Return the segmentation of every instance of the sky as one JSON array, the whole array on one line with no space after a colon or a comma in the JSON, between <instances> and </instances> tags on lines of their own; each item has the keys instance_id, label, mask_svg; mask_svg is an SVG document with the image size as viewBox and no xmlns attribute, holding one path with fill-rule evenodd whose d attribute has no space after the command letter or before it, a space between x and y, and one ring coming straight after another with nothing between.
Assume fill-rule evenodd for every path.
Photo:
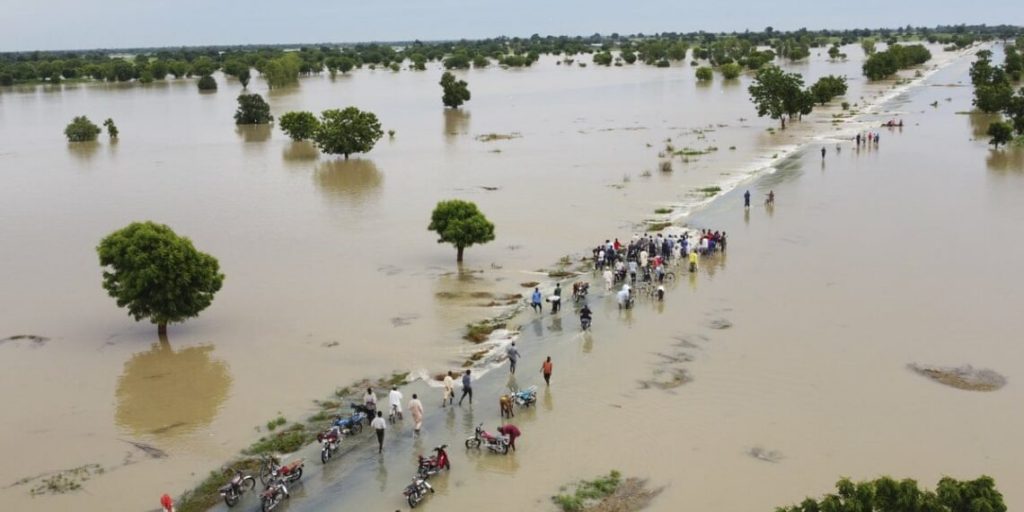
<instances>
[{"instance_id":1,"label":"sky","mask_svg":"<svg viewBox=\"0 0 1024 512\"><path fill-rule=\"evenodd\" d=\"M471 39L501 36L557 35L622 34L636 33L761 30L769 25L777 29L866 28L952 24L1024 24L1024 0L719 0L711 2L672 0L171 0L0 0L0 52L11 51L242 44L302 43L458 39Z\"/></svg>"}]
</instances>

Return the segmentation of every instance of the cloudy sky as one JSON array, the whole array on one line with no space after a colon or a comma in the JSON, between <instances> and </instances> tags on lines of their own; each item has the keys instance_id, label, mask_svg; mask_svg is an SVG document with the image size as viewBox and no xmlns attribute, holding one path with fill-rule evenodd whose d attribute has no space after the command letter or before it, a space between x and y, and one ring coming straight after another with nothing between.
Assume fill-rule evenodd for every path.
<instances>
[{"instance_id":1,"label":"cloudy sky","mask_svg":"<svg viewBox=\"0 0 1024 512\"><path fill-rule=\"evenodd\" d=\"M721 0L706 2L671 0L307 0L0 0L0 51L167 46L179 45L338 42L479 38L496 36L563 35L705 30L711 31L758 30L770 25L778 29L815 28L845 28L949 24L1024 24L1024 0L987 0L973 1L929 0Z\"/></svg>"}]
</instances>

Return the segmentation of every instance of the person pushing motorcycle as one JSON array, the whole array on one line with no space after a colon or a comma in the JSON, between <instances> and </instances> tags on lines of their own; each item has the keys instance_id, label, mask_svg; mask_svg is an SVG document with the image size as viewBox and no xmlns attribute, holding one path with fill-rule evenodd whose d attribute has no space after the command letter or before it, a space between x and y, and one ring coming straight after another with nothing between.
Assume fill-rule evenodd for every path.
<instances>
[{"instance_id":1,"label":"person pushing motorcycle","mask_svg":"<svg viewBox=\"0 0 1024 512\"><path fill-rule=\"evenodd\" d=\"M521 437L521 431L515 426L511 424L505 424L507 425L497 427L497 432L502 435L508 440L509 446L514 452L516 450L515 443L516 438Z\"/></svg>"}]
</instances>

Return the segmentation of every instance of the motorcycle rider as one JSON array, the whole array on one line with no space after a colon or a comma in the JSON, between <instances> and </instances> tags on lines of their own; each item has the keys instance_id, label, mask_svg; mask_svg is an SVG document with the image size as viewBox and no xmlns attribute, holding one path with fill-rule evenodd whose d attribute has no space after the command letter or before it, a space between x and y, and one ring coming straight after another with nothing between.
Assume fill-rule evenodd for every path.
<instances>
[{"instance_id":1,"label":"motorcycle rider","mask_svg":"<svg viewBox=\"0 0 1024 512\"><path fill-rule=\"evenodd\" d=\"M401 402L403 398L402 392L398 391L397 386L393 386L391 391L389 393L389 404L392 416L396 419L400 420L403 419L402 408Z\"/></svg>"},{"instance_id":2,"label":"motorcycle rider","mask_svg":"<svg viewBox=\"0 0 1024 512\"><path fill-rule=\"evenodd\" d=\"M505 424L507 425L497 427L497 432L503 436L508 443L510 448L514 451L516 450L515 443L516 438L521 437L521 431L517 427L512 424Z\"/></svg>"},{"instance_id":3,"label":"motorcycle rider","mask_svg":"<svg viewBox=\"0 0 1024 512\"><path fill-rule=\"evenodd\" d=\"M585 326L585 328L589 328L591 324L592 320L592 312L587 304L584 304L580 312L581 325Z\"/></svg>"}]
</instances>

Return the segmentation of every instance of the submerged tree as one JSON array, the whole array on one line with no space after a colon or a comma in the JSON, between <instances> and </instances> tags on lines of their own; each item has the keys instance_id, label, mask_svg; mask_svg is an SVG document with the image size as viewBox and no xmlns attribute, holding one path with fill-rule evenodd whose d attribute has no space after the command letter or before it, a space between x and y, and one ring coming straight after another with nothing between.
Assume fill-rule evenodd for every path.
<instances>
[{"instance_id":1,"label":"submerged tree","mask_svg":"<svg viewBox=\"0 0 1024 512\"><path fill-rule=\"evenodd\" d=\"M464 249L473 245L486 243L495 239L494 226L479 210L474 203L460 200L448 200L439 202L433 211L428 229L437 233L439 237L438 243L450 243L457 249L457 262L462 263Z\"/></svg>"},{"instance_id":2,"label":"submerged tree","mask_svg":"<svg viewBox=\"0 0 1024 512\"><path fill-rule=\"evenodd\" d=\"M198 80L197 85L198 89L203 92L216 91L218 87L215 79L210 75L204 75Z\"/></svg>"},{"instance_id":3,"label":"submerged tree","mask_svg":"<svg viewBox=\"0 0 1024 512\"><path fill-rule=\"evenodd\" d=\"M103 121L103 126L107 128L108 136L112 139L118 139L119 131L111 117Z\"/></svg>"},{"instance_id":4,"label":"submerged tree","mask_svg":"<svg viewBox=\"0 0 1024 512\"><path fill-rule=\"evenodd\" d=\"M713 80L713 68L706 66L701 66L696 69L695 73L696 77L699 82L705 82Z\"/></svg>"},{"instance_id":5,"label":"submerged tree","mask_svg":"<svg viewBox=\"0 0 1024 512\"><path fill-rule=\"evenodd\" d=\"M66 127L64 132L69 142L84 142L95 141L98 136L101 132L100 128L92 122L85 116L76 116Z\"/></svg>"},{"instance_id":6,"label":"submerged tree","mask_svg":"<svg viewBox=\"0 0 1024 512\"><path fill-rule=\"evenodd\" d=\"M821 78L810 87L810 92L817 102L822 105L826 104L834 98L846 94L847 90L847 82L845 77L838 77L833 75L829 75Z\"/></svg>"},{"instance_id":7,"label":"submerged tree","mask_svg":"<svg viewBox=\"0 0 1024 512\"><path fill-rule=\"evenodd\" d=\"M819 501L808 497L799 505L776 508L776 512L943 512L1003 512L1007 510L1002 494L996 489L994 480L986 475L972 481L960 481L947 477L941 478L935 492L920 489L917 482L911 479L897 481L889 477L882 477L875 480L855 483L845 478L836 483L837 492L826 495Z\"/></svg>"},{"instance_id":8,"label":"submerged tree","mask_svg":"<svg viewBox=\"0 0 1024 512\"><path fill-rule=\"evenodd\" d=\"M97 248L101 266L109 269L103 271L103 286L120 307L127 307L129 313L137 322L145 317L158 326L159 334L166 334L168 323L181 322L196 316L211 304L215 293L221 289L224 278L214 257L196 250L188 238L178 236L168 226L151 222L136 222L105 237Z\"/></svg>"},{"instance_id":9,"label":"submerged tree","mask_svg":"<svg viewBox=\"0 0 1024 512\"><path fill-rule=\"evenodd\" d=\"M997 121L990 124L988 128L987 133L991 138L989 143L997 149L1000 145L1004 145L1010 142L1013 137L1013 127L1008 123L1001 121Z\"/></svg>"},{"instance_id":10,"label":"submerged tree","mask_svg":"<svg viewBox=\"0 0 1024 512\"><path fill-rule=\"evenodd\" d=\"M241 94L238 98L238 107L234 116L236 124L240 125L259 124L266 124L273 121L273 117L270 113L270 108L268 103L258 94Z\"/></svg>"},{"instance_id":11,"label":"submerged tree","mask_svg":"<svg viewBox=\"0 0 1024 512\"><path fill-rule=\"evenodd\" d=\"M468 88L468 83L463 80L457 80L455 76L449 72L445 72L442 76L440 82L443 92L442 100L445 107L457 108L465 102L470 100L471 94Z\"/></svg>"},{"instance_id":12,"label":"submerged tree","mask_svg":"<svg viewBox=\"0 0 1024 512\"><path fill-rule=\"evenodd\" d=\"M383 135L380 123L375 114L362 111L354 107L349 107L342 110L334 109L323 111L317 127L312 136L314 142L321 151L328 154L342 154L347 160L350 154L369 152Z\"/></svg>"},{"instance_id":13,"label":"submerged tree","mask_svg":"<svg viewBox=\"0 0 1024 512\"><path fill-rule=\"evenodd\" d=\"M739 77L740 73L742 72L742 68L739 64L734 62L730 62L721 66L720 69L724 79L729 80L733 80Z\"/></svg>"},{"instance_id":14,"label":"submerged tree","mask_svg":"<svg viewBox=\"0 0 1024 512\"><path fill-rule=\"evenodd\" d=\"M313 113L305 111L295 111L286 113L280 116L278 123L280 127L292 140L297 141L311 139L319 126L319 121Z\"/></svg>"},{"instance_id":15,"label":"submerged tree","mask_svg":"<svg viewBox=\"0 0 1024 512\"><path fill-rule=\"evenodd\" d=\"M782 128L785 129L785 116L792 116L798 114L806 114L810 112L809 103L813 104L810 94L803 90L803 77L796 73L787 73L776 66L766 66L757 73L753 83L748 89L752 100L755 104L759 117L767 116L781 121Z\"/></svg>"}]
</instances>

